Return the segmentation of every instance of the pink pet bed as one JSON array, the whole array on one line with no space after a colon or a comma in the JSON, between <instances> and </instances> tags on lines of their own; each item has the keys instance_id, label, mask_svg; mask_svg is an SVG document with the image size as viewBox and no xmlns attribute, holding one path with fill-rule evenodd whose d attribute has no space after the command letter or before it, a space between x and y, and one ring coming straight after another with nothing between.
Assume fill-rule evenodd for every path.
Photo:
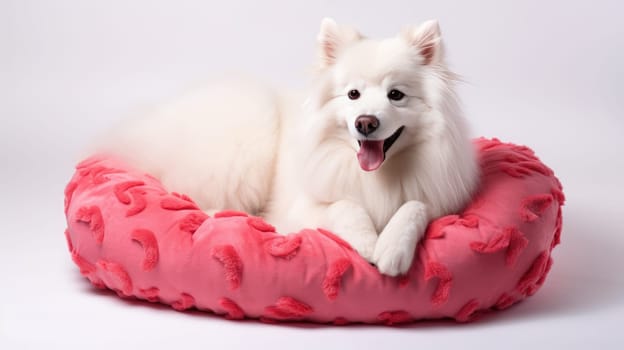
<instances>
[{"instance_id":1,"label":"pink pet bed","mask_svg":"<svg viewBox=\"0 0 624 350\"><path fill-rule=\"evenodd\" d=\"M194 308L219 314L231 319L256 318L265 321L305 321L341 324L354 322L396 324L422 319L451 318L461 322L468 321L485 310L504 309L536 292L543 283L552 263L551 249L559 243L564 197L560 183L549 168L540 162L529 148L480 138L474 142L478 149L482 174L480 190L463 212L443 217L430 223L426 236L417 247L417 255L411 268L405 276L395 278L382 275L336 235L323 229L305 229L285 236L275 233L270 223L244 213L225 211L208 218L188 196L168 192L156 178L138 171L116 159L93 157L80 163L65 192L65 209L68 227L65 233L72 258L82 274L97 287L113 289L121 296L168 304L178 311Z\"/></svg>"}]
</instances>

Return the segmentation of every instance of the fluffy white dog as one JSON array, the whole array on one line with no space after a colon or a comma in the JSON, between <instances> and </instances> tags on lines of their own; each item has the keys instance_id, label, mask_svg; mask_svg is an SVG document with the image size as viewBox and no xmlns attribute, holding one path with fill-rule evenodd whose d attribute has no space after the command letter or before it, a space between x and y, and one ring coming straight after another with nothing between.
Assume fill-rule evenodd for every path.
<instances>
[{"instance_id":1,"label":"fluffy white dog","mask_svg":"<svg viewBox=\"0 0 624 350\"><path fill-rule=\"evenodd\" d=\"M123 156L136 166L158 177L169 190L189 194L205 210L236 209L263 216L285 234L306 227L323 227L344 238L366 259L375 264L381 273L394 276L407 272L412 262L417 244L431 219L460 210L470 198L478 179L474 152L453 89L455 77L446 67L438 24L434 20L406 30L396 37L383 40L366 39L353 28L337 25L333 20L324 19L318 36L319 56L318 73L307 98L276 91L256 83L233 81L217 84L192 92L139 118L127 121L106 137L99 149Z\"/></svg>"}]
</instances>

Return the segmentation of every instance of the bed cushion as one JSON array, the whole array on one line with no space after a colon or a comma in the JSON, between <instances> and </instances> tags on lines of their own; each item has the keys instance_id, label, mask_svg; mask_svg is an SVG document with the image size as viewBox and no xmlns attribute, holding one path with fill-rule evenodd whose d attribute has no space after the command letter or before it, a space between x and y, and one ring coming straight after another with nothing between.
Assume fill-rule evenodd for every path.
<instances>
[{"instance_id":1,"label":"bed cushion","mask_svg":"<svg viewBox=\"0 0 624 350\"><path fill-rule=\"evenodd\" d=\"M234 319L253 318L268 322L285 321L303 321L340 324L355 323L398 324L422 319L449 318L462 322L471 320L485 310L504 309L534 294L542 285L552 265L551 250L559 243L562 224L561 207L564 201L561 184L551 171L526 147L482 138L475 141L481 169L481 188L463 212L439 218L430 223L425 237L418 246L413 265L406 275L397 277L383 276L334 233L318 228L302 228L299 232L282 235L261 218L234 211L224 211L209 217L186 195L168 192L157 179L111 157L93 156L78 164L74 176L65 189L66 237L72 259L82 274L95 286L116 291L118 295L167 304L177 310L199 309Z\"/></svg>"}]
</instances>

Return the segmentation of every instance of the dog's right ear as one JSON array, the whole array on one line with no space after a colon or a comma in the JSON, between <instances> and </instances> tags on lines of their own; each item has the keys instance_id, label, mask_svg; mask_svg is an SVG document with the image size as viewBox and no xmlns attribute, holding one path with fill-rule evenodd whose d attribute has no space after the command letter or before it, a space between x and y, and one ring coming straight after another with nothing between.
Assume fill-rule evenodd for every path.
<instances>
[{"instance_id":1,"label":"dog's right ear","mask_svg":"<svg viewBox=\"0 0 624 350\"><path fill-rule=\"evenodd\" d=\"M320 31L317 37L317 40L319 48L319 67L322 69L326 68L334 64L341 50L349 44L359 40L363 37L354 28L338 25L332 18L324 18L321 23Z\"/></svg>"}]
</instances>

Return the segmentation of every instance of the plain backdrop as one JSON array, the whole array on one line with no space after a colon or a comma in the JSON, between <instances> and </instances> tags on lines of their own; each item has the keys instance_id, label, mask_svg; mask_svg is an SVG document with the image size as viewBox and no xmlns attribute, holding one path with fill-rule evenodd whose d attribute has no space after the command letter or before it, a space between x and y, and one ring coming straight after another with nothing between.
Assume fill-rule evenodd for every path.
<instances>
[{"instance_id":1,"label":"plain backdrop","mask_svg":"<svg viewBox=\"0 0 624 350\"><path fill-rule=\"evenodd\" d=\"M624 321L624 210L622 206L624 157L623 87L624 75L624 7L617 1L388 1L137 1L1 0L0 9L0 349L142 349L359 348L409 349L478 348L619 348L624 342L621 326ZM315 39L321 18L327 16L358 27L366 35L379 38L396 34L403 26L439 18L451 67L465 78L460 91L474 135L495 136L507 141L529 145L560 176L567 198L564 214L563 243L555 250L553 271L539 293L519 305L464 326L449 322L423 322L400 328L369 326L342 327L297 325L267 325L253 321L233 322L203 313L179 313L168 308L121 300L113 294L96 291L81 277L69 257L64 240L63 188L81 151L93 137L133 111L162 100L200 82L232 72L245 72L284 88L305 87L315 55Z\"/></svg>"}]
</instances>

